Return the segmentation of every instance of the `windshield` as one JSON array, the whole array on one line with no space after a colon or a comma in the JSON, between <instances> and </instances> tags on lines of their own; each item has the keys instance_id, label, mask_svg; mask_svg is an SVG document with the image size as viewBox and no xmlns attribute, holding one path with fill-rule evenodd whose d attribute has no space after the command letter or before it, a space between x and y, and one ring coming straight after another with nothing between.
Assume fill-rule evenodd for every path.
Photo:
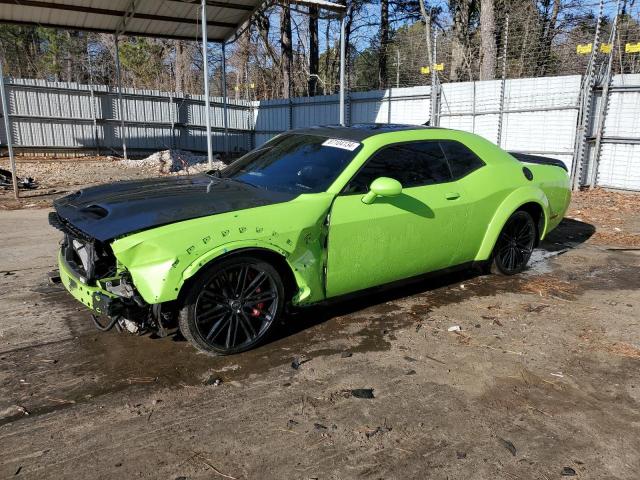
<instances>
[{"instance_id":1,"label":"windshield","mask_svg":"<svg viewBox=\"0 0 640 480\"><path fill-rule=\"evenodd\" d=\"M275 138L261 147L250 152L231 164L220 172L220 177L231 179L269 190L302 193L315 193L325 191L350 162L361 148L360 143L305 134L285 134Z\"/></svg>"}]
</instances>

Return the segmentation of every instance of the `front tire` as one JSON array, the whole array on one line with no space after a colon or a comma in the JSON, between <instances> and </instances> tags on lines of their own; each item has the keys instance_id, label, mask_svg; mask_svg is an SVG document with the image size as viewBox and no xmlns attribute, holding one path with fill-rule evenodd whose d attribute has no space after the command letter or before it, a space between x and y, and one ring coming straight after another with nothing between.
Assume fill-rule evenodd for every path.
<instances>
[{"instance_id":1,"label":"front tire","mask_svg":"<svg viewBox=\"0 0 640 480\"><path fill-rule=\"evenodd\" d=\"M525 269L530 258L536 241L537 230L532 216L527 211L519 210L512 214L507 221L499 236L493 251L490 269L491 273L506 275L514 275L521 272Z\"/></svg>"},{"instance_id":2,"label":"front tire","mask_svg":"<svg viewBox=\"0 0 640 480\"><path fill-rule=\"evenodd\" d=\"M179 314L179 326L182 333L197 349L208 354L227 355L242 352L253 348L266 339L282 314L284 307L284 289L281 276L273 266L256 257L241 255L214 264L204 270L191 285L186 295L184 305Z\"/></svg>"}]
</instances>

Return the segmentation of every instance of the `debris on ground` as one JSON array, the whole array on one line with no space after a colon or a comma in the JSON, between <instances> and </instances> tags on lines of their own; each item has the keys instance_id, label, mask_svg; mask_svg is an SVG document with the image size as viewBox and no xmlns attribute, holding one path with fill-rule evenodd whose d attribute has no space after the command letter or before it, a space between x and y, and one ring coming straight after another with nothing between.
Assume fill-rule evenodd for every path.
<instances>
[{"instance_id":1,"label":"debris on ground","mask_svg":"<svg viewBox=\"0 0 640 480\"><path fill-rule=\"evenodd\" d=\"M206 380L205 380L204 384L216 387L223 383L223 381L221 378L214 375L212 375Z\"/></svg>"},{"instance_id":2,"label":"debris on ground","mask_svg":"<svg viewBox=\"0 0 640 480\"><path fill-rule=\"evenodd\" d=\"M341 358L348 358L352 357L352 353L348 351L346 351L341 353Z\"/></svg>"},{"instance_id":3,"label":"debris on ground","mask_svg":"<svg viewBox=\"0 0 640 480\"><path fill-rule=\"evenodd\" d=\"M466 452L460 451L456 451L456 455L457 459L462 459L466 458L467 455Z\"/></svg>"},{"instance_id":4,"label":"debris on ground","mask_svg":"<svg viewBox=\"0 0 640 480\"><path fill-rule=\"evenodd\" d=\"M514 456L516 456L517 450L515 446L511 441L498 437L498 439L503 446Z\"/></svg>"},{"instance_id":5,"label":"debris on ground","mask_svg":"<svg viewBox=\"0 0 640 480\"><path fill-rule=\"evenodd\" d=\"M539 313L550 306L549 304L542 304L536 305L530 304L526 304L521 307L527 312L534 313Z\"/></svg>"},{"instance_id":6,"label":"debris on ground","mask_svg":"<svg viewBox=\"0 0 640 480\"><path fill-rule=\"evenodd\" d=\"M9 189L13 189L13 175L11 171L3 169L0 169L0 188ZM30 177L18 177L17 179L18 189L34 189L38 187L38 186L34 179Z\"/></svg>"},{"instance_id":7,"label":"debris on ground","mask_svg":"<svg viewBox=\"0 0 640 480\"><path fill-rule=\"evenodd\" d=\"M458 325L453 325L455 326L451 326L448 328L448 332L460 332L462 330L460 326Z\"/></svg>"},{"instance_id":8,"label":"debris on ground","mask_svg":"<svg viewBox=\"0 0 640 480\"><path fill-rule=\"evenodd\" d=\"M374 429L369 429L365 431L365 435L368 439L376 435L381 434L387 433L393 430L392 429L391 427L381 426L379 426Z\"/></svg>"},{"instance_id":9,"label":"debris on ground","mask_svg":"<svg viewBox=\"0 0 640 480\"><path fill-rule=\"evenodd\" d=\"M358 389L353 389L346 391L348 392L354 397L362 399L371 399L375 398L373 391L375 391L374 390L370 388L362 388Z\"/></svg>"},{"instance_id":10,"label":"debris on ground","mask_svg":"<svg viewBox=\"0 0 640 480\"><path fill-rule=\"evenodd\" d=\"M138 160L122 160L121 162L124 166L131 167L148 167L157 169L158 173L166 174L173 173L182 173L189 174L197 173L210 169L208 164L206 155L199 155L188 151L180 150L162 150L154 153L146 158ZM220 154L216 154L213 159L213 170L223 169L225 165L221 160Z\"/></svg>"},{"instance_id":11,"label":"debris on ground","mask_svg":"<svg viewBox=\"0 0 640 480\"><path fill-rule=\"evenodd\" d=\"M562 476L576 476L576 472L573 468L565 466L562 470L561 473Z\"/></svg>"},{"instance_id":12,"label":"debris on ground","mask_svg":"<svg viewBox=\"0 0 640 480\"><path fill-rule=\"evenodd\" d=\"M311 360L303 356L300 357L295 357L292 362L291 364L291 368L295 369L293 370L298 370L301 365Z\"/></svg>"}]
</instances>

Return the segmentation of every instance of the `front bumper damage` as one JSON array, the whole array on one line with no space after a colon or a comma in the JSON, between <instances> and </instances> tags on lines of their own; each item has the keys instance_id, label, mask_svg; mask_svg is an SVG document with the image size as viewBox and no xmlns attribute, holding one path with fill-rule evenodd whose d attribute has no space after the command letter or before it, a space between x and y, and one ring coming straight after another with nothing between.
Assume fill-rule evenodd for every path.
<instances>
[{"instance_id":1,"label":"front bumper damage","mask_svg":"<svg viewBox=\"0 0 640 480\"><path fill-rule=\"evenodd\" d=\"M118 266L109 246L89 237L66 222L54 212L50 217L50 224L63 232L65 236L58 257L58 263L61 282L69 293L93 312L93 320L99 330L107 330L114 326L132 333L140 333L151 329L164 332L161 323L155 320L155 315L160 315L159 307L147 304L140 296L132 284L127 272ZM99 316L109 317L108 328L106 328L97 320Z\"/></svg>"}]
</instances>

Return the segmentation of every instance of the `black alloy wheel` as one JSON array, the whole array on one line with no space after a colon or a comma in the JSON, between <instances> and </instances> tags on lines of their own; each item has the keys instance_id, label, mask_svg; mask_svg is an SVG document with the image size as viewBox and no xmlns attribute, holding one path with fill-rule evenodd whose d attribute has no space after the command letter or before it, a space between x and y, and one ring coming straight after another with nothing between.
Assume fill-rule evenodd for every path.
<instances>
[{"instance_id":1,"label":"black alloy wheel","mask_svg":"<svg viewBox=\"0 0 640 480\"><path fill-rule=\"evenodd\" d=\"M494 248L491 269L492 273L499 273L505 275L513 275L522 272L525 268L531 256L536 240L537 231L534 220L528 212L520 210L511 215L507 221L500 234Z\"/></svg>"},{"instance_id":2,"label":"black alloy wheel","mask_svg":"<svg viewBox=\"0 0 640 480\"><path fill-rule=\"evenodd\" d=\"M180 315L180 327L183 334L195 347L204 352L224 355L241 352L253 348L266 337L281 314L284 302L284 291L281 277L273 266L257 258L245 256L231 258L207 269L193 284Z\"/></svg>"}]
</instances>

